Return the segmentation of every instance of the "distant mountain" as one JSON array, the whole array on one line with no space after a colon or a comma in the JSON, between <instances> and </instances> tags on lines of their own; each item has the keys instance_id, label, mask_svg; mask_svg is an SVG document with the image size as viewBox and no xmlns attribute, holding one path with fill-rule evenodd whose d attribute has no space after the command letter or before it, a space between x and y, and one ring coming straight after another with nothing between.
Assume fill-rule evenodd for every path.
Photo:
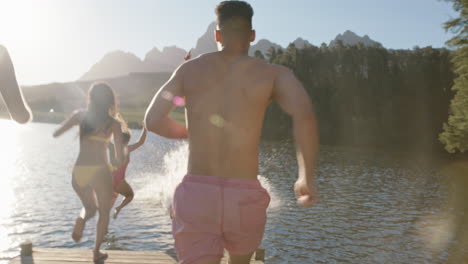
<instances>
[{"instance_id":1,"label":"distant mountain","mask_svg":"<svg viewBox=\"0 0 468 264\"><path fill-rule=\"evenodd\" d=\"M195 47L192 51L192 58L194 58L200 55L205 53L214 52L218 50L217 44L215 41L214 31L216 30L216 23L212 22L208 27L206 31L197 41L197 43Z\"/></svg>"},{"instance_id":2,"label":"distant mountain","mask_svg":"<svg viewBox=\"0 0 468 264\"><path fill-rule=\"evenodd\" d=\"M267 57L268 52L271 47L273 47L276 49L283 49L285 48L279 45L266 39L260 39L256 44L252 45L249 51L249 56L254 56L254 55L257 50L261 51L264 56ZM296 49L297 48L301 49L308 45L312 45L310 42L299 37L291 43L295 45Z\"/></svg>"},{"instance_id":3,"label":"distant mountain","mask_svg":"<svg viewBox=\"0 0 468 264\"><path fill-rule=\"evenodd\" d=\"M266 57L269 49L272 47L277 48L275 49L281 48L282 50L282 47L278 44L272 42L266 39L260 39L257 43L251 46L249 50L249 54L250 56L254 56L254 54L257 50L261 51L264 56Z\"/></svg>"},{"instance_id":4,"label":"distant mountain","mask_svg":"<svg viewBox=\"0 0 468 264\"><path fill-rule=\"evenodd\" d=\"M78 80L80 81L98 80L123 76L136 72L171 72L184 61L182 60L188 51L175 46L165 47L162 51L155 47L149 51L143 60L142 60L132 53L120 51L116 51L108 53ZM216 23L212 22L208 27L204 34L198 39L195 47L192 51L192 58L193 58L205 53L214 52L218 50L214 37L214 32L216 28ZM248 54L252 56L256 50L260 50L265 56L271 47L282 48L281 46L266 39L262 39L252 46ZM303 43L308 42L301 39L295 40Z\"/></svg>"},{"instance_id":5,"label":"distant mountain","mask_svg":"<svg viewBox=\"0 0 468 264\"><path fill-rule=\"evenodd\" d=\"M375 41L369 38L369 36L365 35L361 37L353 32L348 30L342 34L338 34L335 39L330 42L329 47L333 47L337 45L337 41L342 41L344 45L348 45L351 46L359 44L357 43L361 43L365 46L372 46L376 45L378 46L382 46L381 43Z\"/></svg>"},{"instance_id":6,"label":"distant mountain","mask_svg":"<svg viewBox=\"0 0 468 264\"><path fill-rule=\"evenodd\" d=\"M183 49L179 48L175 46L171 46L169 47L165 47L161 52L156 47L146 54L144 61L147 71L156 72L172 72L176 68L184 61L184 56L188 53Z\"/></svg>"},{"instance_id":7,"label":"distant mountain","mask_svg":"<svg viewBox=\"0 0 468 264\"><path fill-rule=\"evenodd\" d=\"M183 49L173 46L166 47L160 52L157 48L154 48L146 54L145 58L143 61L134 54L129 52L117 51L111 52L105 55L99 62L92 66L90 70L81 77L78 81L83 81L98 80L128 75L128 74L138 72L171 72L182 63L187 52Z\"/></svg>"},{"instance_id":8,"label":"distant mountain","mask_svg":"<svg viewBox=\"0 0 468 264\"><path fill-rule=\"evenodd\" d=\"M91 67L91 69L82 76L79 80L94 80L106 78L109 78L126 75L131 72L135 72L145 71L145 67L141 59L132 53L121 51L115 51L107 54L97 63Z\"/></svg>"},{"instance_id":9,"label":"distant mountain","mask_svg":"<svg viewBox=\"0 0 468 264\"><path fill-rule=\"evenodd\" d=\"M68 113L77 108L84 108L86 105L87 92L93 81L77 81L66 83L55 83L33 86L22 86L25 97L34 111L47 111L50 109L54 109L59 112L64 112ZM119 104L122 108L139 108L148 105L157 88L161 87L169 78L171 74L166 72L160 73L155 73L149 72L132 73L117 77L105 78L99 79L110 84L118 96Z\"/></svg>"},{"instance_id":10,"label":"distant mountain","mask_svg":"<svg viewBox=\"0 0 468 264\"><path fill-rule=\"evenodd\" d=\"M301 49L305 47L306 46L311 46L312 44L310 42L299 37L300 38L298 38L292 43L294 44L296 48Z\"/></svg>"}]
</instances>

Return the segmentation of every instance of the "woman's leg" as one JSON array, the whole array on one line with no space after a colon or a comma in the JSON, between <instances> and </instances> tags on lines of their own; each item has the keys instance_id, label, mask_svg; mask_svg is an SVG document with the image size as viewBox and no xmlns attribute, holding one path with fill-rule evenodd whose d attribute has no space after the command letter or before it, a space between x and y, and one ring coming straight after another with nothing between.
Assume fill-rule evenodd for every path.
<instances>
[{"instance_id":1,"label":"woman's leg","mask_svg":"<svg viewBox=\"0 0 468 264\"><path fill-rule=\"evenodd\" d=\"M134 197L134 193L132 188L131 187L126 181L127 180L122 180L117 186L116 190L117 192L125 197L119 206L116 207L113 218L116 219L121 209L127 205L132 201Z\"/></svg>"},{"instance_id":2,"label":"woman's leg","mask_svg":"<svg viewBox=\"0 0 468 264\"><path fill-rule=\"evenodd\" d=\"M119 194L118 193L114 191L113 194L113 196L111 202L111 208L114 207L114 206Z\"/></svg>"},{"instance_id":3,"label":"woman's leg","mask_svg":"<svg viewBox=\"0 0 468 264\"><path fill-rule=\"evenodd\" d=\"M77 219L73 230L72 237L75 242L79 242L81 240L85 225L85 222L91 218L96 214L97 209L96 200L94 195L94 191L92 189L89 185L81 187L76 183L73 176L72 182L72 186L77 194L81 201L83 206L81 210L80 215Z\"/></svg>"},{"instance_id":4,"label":"woman's leg","mask_svg":"<svg viewBox=\"0 0 468 264\"><path fill-rule=\"evenodd\" d=\"M109 216L111 207L111 203L113 196L113 191L111 173L109 169L105 168L100 171L93 179L92 186L96 192L97 200L98 204L99 216L97 224L97 229L94 253L96 260L96 256L99 256L99 250L102 243L107 232L109 221Z\"/></svg>"}]
</instances>

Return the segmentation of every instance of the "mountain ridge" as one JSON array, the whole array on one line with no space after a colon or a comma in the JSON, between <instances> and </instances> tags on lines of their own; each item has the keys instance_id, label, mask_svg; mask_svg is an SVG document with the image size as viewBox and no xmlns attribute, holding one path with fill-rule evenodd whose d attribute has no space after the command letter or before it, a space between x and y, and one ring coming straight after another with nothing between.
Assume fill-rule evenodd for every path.
<instances>
[{"instance_id":1,"label":"mountain ridge","mask_svg":"<svg viewBox=\"0 0 468 264\"><path fill-rule=\"evenodd\" d=\"M156 46L147 52L144 58L142 59L132 53L119 50L110 52L106 54L84 74L77 81L87 81L124 76L134 72L172 72L182 63L184 56L189 52L172 44L172 46L163 47L160 51ZM214 32L216 28L216 23L212 22L208 26L204 34L197 40L196 44L191 53L193 58L205 53L213 52L218 50L217 45L214 39ZM344 33L338 35L329 43L329 47L335 47L340 40L345 45L356 45L361 42L364 46L375 46L373 45L383 46L378 42L372 40L368 35L360 36L347 29ZM253 57L257 50L261 52L264 57L268 57L268 51L272 46L276 49L286 49L280 45L267 39L259 39L255 44L251 45L248 55ZM298 37L292 43L298 48L304 48L305 46L312 45L308 40Z\"/></svg>"}]
</instances>

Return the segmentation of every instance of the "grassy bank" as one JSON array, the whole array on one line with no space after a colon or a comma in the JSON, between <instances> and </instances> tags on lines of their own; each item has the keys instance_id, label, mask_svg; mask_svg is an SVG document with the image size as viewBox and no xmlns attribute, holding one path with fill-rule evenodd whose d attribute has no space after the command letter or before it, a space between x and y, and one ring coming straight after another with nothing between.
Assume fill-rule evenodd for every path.
<instances>
[{"instance_id":1,"label":"grassy bank","mask_svg":"<svg viewBox=\"0 0 468 264\"><path fill-rule=\"evenodd\" d=\"M128 124L129 128L141 128L144 116L146 109L133 110L127 109L121 109L121 114L124 119ZM171 112L170 116L177 121L183 124L185 124L185 115L183 111L183 110L176 109L175 111Z\"/></svg>"}]
</instances>

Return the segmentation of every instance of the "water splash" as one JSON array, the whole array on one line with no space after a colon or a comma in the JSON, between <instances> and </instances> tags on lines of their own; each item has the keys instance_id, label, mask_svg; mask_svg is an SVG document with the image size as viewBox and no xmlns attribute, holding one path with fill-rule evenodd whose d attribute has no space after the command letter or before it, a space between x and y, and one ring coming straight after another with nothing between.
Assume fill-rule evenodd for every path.
<instances>
[{"instance_id":1,"label":"water splash","mask_svg":"<svg viewBox=\"0 0 468 264\"><path fill-rule=\"evenodd\" d=\"M178 147L164 155L163 160L163 166L160 171L152 173L147 173L141 177L146 183L140 191L142 199L149 200L155 202L164 208L168 213L171 203L173 194L176 187L179 184L186 173L188 160L188 146L186 143L182 143Z\"/></svg>"},{"instance_id":2,"label":"water splash","mask_svg":"<svg viewBox=\"0 0 468 264\"><path fill-rule=\"evenodd\" d=\"M276 209L280 208L281 204L281 200L278 195L277 192L272 186L268 180L265 176L259 175L258 178L261 184L268 192L271 198L269 206L268 211L273 212L271 211L276 211Z\"/></svg>"}]
</instances>

